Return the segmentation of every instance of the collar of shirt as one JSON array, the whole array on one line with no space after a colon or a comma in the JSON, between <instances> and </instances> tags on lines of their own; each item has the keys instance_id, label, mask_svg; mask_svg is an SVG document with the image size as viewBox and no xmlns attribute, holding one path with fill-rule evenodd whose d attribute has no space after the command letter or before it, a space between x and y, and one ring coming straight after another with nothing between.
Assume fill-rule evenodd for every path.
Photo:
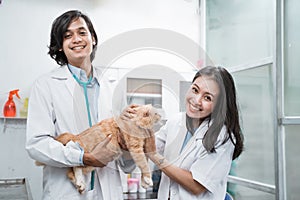
<instances>
[{"instance_id":1,"label":"collar of shirt","mask_svg":"<svg viewBox=\"0 0 300 200\"><path fill-rule=\"evenodd\" d=\"M87 82L88 80L87 76L85 71L80 68L73 66L69 64L68 63L68 67L71 73L77 77L80 81ZM92 78L91 83L86 86L89 87L93 87L96 83L99 87L99 83L95 75L94 74L95 71L93 67L92 68Z\"/></svg>"}]
</instances>

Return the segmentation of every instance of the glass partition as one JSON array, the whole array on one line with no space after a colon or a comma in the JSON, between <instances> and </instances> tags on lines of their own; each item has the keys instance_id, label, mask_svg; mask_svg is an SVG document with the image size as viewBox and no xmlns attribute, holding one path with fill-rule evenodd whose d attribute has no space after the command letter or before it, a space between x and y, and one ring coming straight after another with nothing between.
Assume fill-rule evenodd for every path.
<instances>
[{"instance_id":1,"label":"glass partition","mask_svg":"<svg viewBox=\"0 0 300 200\"><path fill-rule=\"evenodd\" d=\"M299 15L300 1L296 0L285 1L285 12L284 25L285 23L284 32L285 36L284 41L284 59L285 57L284 66L284 76L285 80L284 87L285 94L284 98L285 106L285 115L296 115L300 116L300 67L299 68L300 59L299 55L300 49L300 42L299 38L300 30L300 19Z\"/></svg>"},{"instance_id":2,"label":"glass partition","mask_svg":"<svg viewBox=\"0 0 300 200\"><path fill-rule=\"evenodd\" d=\"M271 66L263 66L265 67L256 68L239 72L234 72L233 75L236 83L238 100L240 108L242 121L242 127L245 140L245 149L240 158L235 163L235 169L233 175L244 178L268 184L274 185L274 139L272 101L273 96L271 90L271 74L270 70ZM248 189L242 187L238 190L242 194L250 196ZM257 193L253 193L254 197Z\"/></svg>"},{"instance_id":3,"label":"glass partition","mask_svg":"<svg viewBox=\"0 0 300 200\"><path fill-rule=\"evenodd\" d=\"M300 1L294 0L290 0L288 1L284 1L284 19L283 17L284 25L284 48L283 50L284 58L284 112L285 116L300 117L300 81L299 77L300 73L300 69L299 65L300 61L299 53L300 49L300 42L299 38L300 30L300 22L299 13ZM284 126L285 130L285 139L286 173L286 181L287 199L292 200L299 199L300 193L300 173L299 169L300 163L299 147L300 135L300 124L296 125L290 125Z\"/></svg>"},{"instance_id":4,"label":"glass partition","mask_svg":"<svg viewBox=\"0 0 300 200\"><path fill-rule=\"evenodd\" d=\"M287 187L287 199L292 200L298 200L300 196L300 173L299 169L300 163L299 144L300 138L300 125L295 125L291 126L287 126L285 127L286 137L286 165Z\"/></svg>"},{"instance_id":5,"label":"glass partition","mask_svg":"<svg viewBox=\"0 0 300 200\"><path fill-rule=\"evenodd\" d=\"M273 26L273 8L274 1L268 0L261 1L261 0L242 1L230 0L206 0L206 49L210 57L214 63L223 65L227 67L239 65L246 63L252 63L264 58L272 56L272 44L273 40L272 36Z\"/></svg>"},{"instance_id":6,"label":"glass partition","mask_svg":"<svg viewBox=\"0 0 300 200\"><path fill-rule=\"evenodd\" d=\"M231 196L233 196L235 200L274 200L275 198L275 196L276 195L263 192L249 188L244 187L242 186L238 186L237 184L236 189L238 192L233 195Z\"/></svg>"},{"instance_id":7,"label":"glass partition","mask_svg":"<svg viewBox=\"0 0 300 200\"><path fill-rule=\"evenodd\" d=\"M300 20L299 15L300 1L294 0L264 0L242 1L230 0L226 1L220 0L206 0L205 38L207 53L216 65L222 65L232 70L235 78L242 116L245 139L245 150L241 157L234 164L232 173L236 176L276 186L276 196L237 185L232 188L239 192L239 199L290 199L299 199L300 193L300 173L298 169L300 162L299 149L297 143L300 138L300 77L299 57L300 47ZM271 84L272 76L270 71L273 66L277 76L283 76L284 83L277 81L278 87ZM272 86L277 87L279 96L272 93ZM276 160L276 167L274 160L274 152L278 153ZM277 117L283 120L274 121ZM285 147L280 148L283 142ZM272 102L277 102L276 107ZM274 113L279 115L274 117ZM277 180L275 185L275 175ZM280 29L283 24L283 30ZM274 129L276 127L276 134Z\"/></svg>"}]
</instances>

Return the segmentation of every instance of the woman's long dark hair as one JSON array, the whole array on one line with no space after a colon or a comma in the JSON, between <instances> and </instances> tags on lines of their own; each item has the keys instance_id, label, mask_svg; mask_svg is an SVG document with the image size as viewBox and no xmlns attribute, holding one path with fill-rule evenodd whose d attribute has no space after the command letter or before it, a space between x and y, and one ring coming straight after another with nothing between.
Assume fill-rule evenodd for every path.
<instances>
[{"instance_id":1,"label":"woman's long dark hair","mask_svg":"<svg viewBox=\"0 0 300 200\"><path fill-rule=\"evenodd\" d=\"M223 141L226 142L229 138L235 146L233 156L233 160L241 154L243 150L243 135L241 131L239 114L238 109L236 95L236 91L233 78L229 72L223 67L218 67L208 66L199 70L195 75L193 82L200 76L204 76L213 78L217 83L220 89L220 93L214 109L210 117L212 122L203 139L203 144L205 148L208 152L215 152L215 145L220 132L224 124L226 125L228 137ZM232 136L233 133L235 140L235 143Z\"/></svg>"},{"instance_id":2,"label":"woman's long dark hair","mask_svg":"<svg viewBox=\"0 0 300 200\"><path fill-rule=\"evenodd\" d=\"M67 58L65 54L62 50L64 34L65 34L71 22L72 22L80 17L82 17L85 21L92 36L94 38L95 44L93 44L93 50L90 57L91 61L94 59L97 47L98 41L97 35L95 31L92 23L88 16L77 10L72 10L64 13L55 19L52 25L51 33L50 38L50 43L49 50L48 54L60 65L66 65L68 62Z\"/></svg>"}]
</instances>

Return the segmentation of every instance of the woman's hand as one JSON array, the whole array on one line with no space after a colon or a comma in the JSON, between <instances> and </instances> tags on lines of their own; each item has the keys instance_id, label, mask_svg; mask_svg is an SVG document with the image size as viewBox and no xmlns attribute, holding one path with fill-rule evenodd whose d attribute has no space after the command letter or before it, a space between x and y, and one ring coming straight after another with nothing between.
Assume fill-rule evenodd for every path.
<instances>
[{"instance_id":1,"label":"woman's hand","mask_svg":"<svg viewBox=\"0 0 300 200\"><path fill-rule=\"evenodd\" d=\"M123 121L127 121L127 122L133 118L133 114L134 116L136 113L135 107L136 108L140 106L136 104L131 104L131 105L126 107L122 112L120 116L120 119ZM128 151L127 145L126 144L124 140L122 134L121 136L119 132L118 138L118 142L122 150ZM119 127L122 128L120 129L125 128L120 125L124 123L120 123L120 121L116 121L118 122L117 123L119 122Z\"/></svg>"},{"instance_id":2,"label":"woman's hand","mask_svg":"<svg viewBox=\"0 0 300 200\"><path fill-rule=\"evenodd\" d=\"M145 138L144 148L144 152L147 154L152 154L156 153L156 150L155 137L153 133L149 133L149 137Z\"/></svg>"},{"instance_id":3,"label":"woman's hand","mask_svg":"<svg viewBox=\"0 0 300 200\"><path fill-rule=\"evenodd\" d=\"M136 114L136 112L135 108L139 107L139 105L137 104L131 104L131 105L125 108L122 112L120 116L121 119L124 120L128 120L132 119L134 114Z\"/></svg>"}]
</instances>

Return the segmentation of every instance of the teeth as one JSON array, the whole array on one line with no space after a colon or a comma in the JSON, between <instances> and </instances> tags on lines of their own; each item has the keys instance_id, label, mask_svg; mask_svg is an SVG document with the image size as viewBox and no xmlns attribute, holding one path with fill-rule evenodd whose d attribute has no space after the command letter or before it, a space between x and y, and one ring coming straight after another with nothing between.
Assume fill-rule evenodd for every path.
<instances>
[{"instance_id":1,"label":"teeth","mask_svg":"<svg viewBox=\"0 0 300 200\"><path fill-rule=\"evenodd\" d=\"M190 105L190 106L193 110L200 111L200 109L196 107L191 104Z\"/></svg>"},{"instance_id":2,"label":"teeth","mask_svg":"<svg viewBox=\"0 0 300 200\"><path fill-rule=\"evenodd\" d=\"M85 47L81 46L76 46L78 47L74 47L71 49L76 50L83 49Z\"/></svg>"}]
</instances>

